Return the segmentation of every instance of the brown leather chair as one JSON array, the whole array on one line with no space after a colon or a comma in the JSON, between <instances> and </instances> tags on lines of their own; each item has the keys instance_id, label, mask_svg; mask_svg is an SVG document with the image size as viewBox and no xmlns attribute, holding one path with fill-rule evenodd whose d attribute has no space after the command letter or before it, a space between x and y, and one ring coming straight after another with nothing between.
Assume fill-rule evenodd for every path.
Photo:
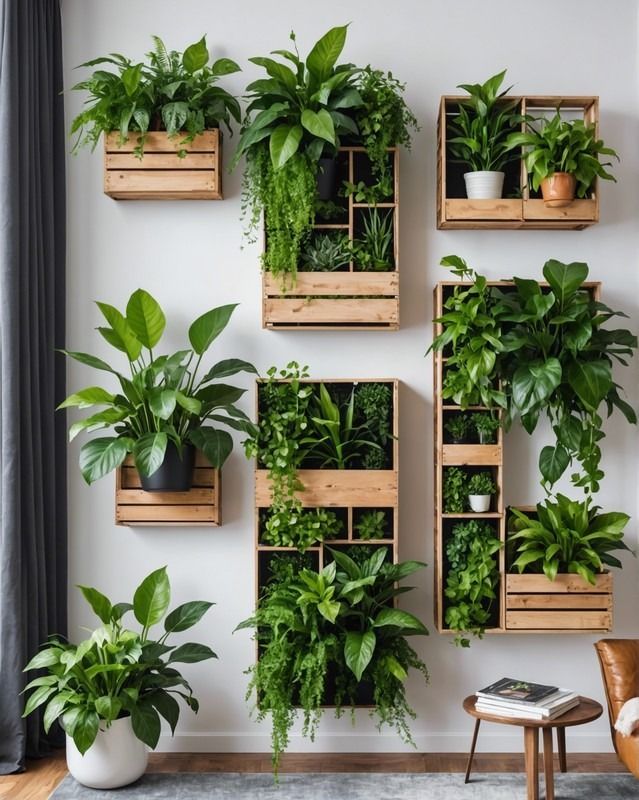
<instances>
[{"instance_id":1,"label":"brown leather chair","mask_svg":"<svg viewBox=\"0 0 639 800\"><path fill-rule=\"evenodd\" d=\"M610 721L612 740L617 754L622 763L639 779L639 729L635 730L631 736L624 736L617 732L613 726L624 703L634 697L639 697L639 640L627 639L603 639L595 644L601 667Z\"/></svg>"}]
</instances>

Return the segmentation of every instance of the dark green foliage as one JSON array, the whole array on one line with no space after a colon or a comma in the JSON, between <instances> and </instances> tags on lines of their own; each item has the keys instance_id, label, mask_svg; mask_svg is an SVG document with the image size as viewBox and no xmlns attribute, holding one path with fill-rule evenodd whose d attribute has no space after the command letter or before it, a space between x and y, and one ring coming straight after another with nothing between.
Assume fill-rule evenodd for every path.
<instances>
[{"instance_id":1,"label":"dark green foliage","mask_svg":"<svg viewBox=\"0 0 639 800\"><path fill-rule=\"evenodd\" d=\"M306 245L301 256L302 267L303 271L335 271L348 265L351 259L351 250L348 237L344 232L335 234L318 234Z\"/></svg>"},{"instance_id":2,"label":"dark green foliage","mask_svg":"<svg viewBox=\"0 0 639 800\"><path fill-rule=\"evenodd\" d=\"M390 384L367 382L358 385L355 394L355 407L357 414L361 415L371 434L380 446L385 447L392 439L393 393ZM374 449L370 455L374 455ZM376 468L371 466L365 468Z\"/></svg>"},{"instance_id":3,"label":"dark green foliage","mask_svg":"<svg viewBox=\"0 0 639 800\"><path fill-rule=\"evenodd\" d=\"M75 85L72 89L89 92L89 98L84 109L72 122L71 133L78 134L73 150L85 145L96 146L102 133L118 131L123 144L130 132L140 132L136 154L142 158L146 133L150 130L166 130L171 137L183 136L182 143L187 144L206 129L217 128L223 122L230 131L231 116L239 123L241 119L241 111L237 100L225 90L216 85L220 77L239 71L239 65L227 58L221 58L208 67L209 55L204 38L186 48L183 54L175 51L168 51L160 38L154 35L154 50L147 54L147 63L134 63L129 59L116 53L84 63L82 67L100 66L90 78ZM104 65L115 67L115 72L105 69Z\"/></svg>"},{"instance_id":4,"label":"dark green foliage","mask_svg":"<svg viewBox=\"0 0 639 800\"><path fill-rule=\"evenodd\" d=\"M393 268L394 258L393 252L394 232L394 210L389 210L382 214L375 208L367 210L363 216L363 230L360 236L353 243L353 260L357 269L363 271L388 271Z\"/></svg>"},{"instance_id":5,"label":"dark green foliage","mask_svg":"<svg viewBox=\"0 0 639 800\"><path fill-rule=\"evenodd\" d=\"M390 534L388 530L388 526L386 514L383 510L370 509L362 513L358 521L354 526L360 539L365 540L387 538Z\"/></svg>"},{"instance_id":6,"label":"dark green foliage","mask_svg":"<svg viewBox=\"0 0 639 800\"><path fill-rule=\"evenodd\" d=\"M500 422L498 418L494 416L489 412L473 413L470 419L470 425L474 428L477 433L478 438L481 443L486 444L495 442L495 435L500 426Z\"/></svg>"},{"instance_id":7,"label":"dark green foliage","mask_svg":"<svg viewBox=\"0 0 639 800\"><path fill-rule=\"evenodd\" d=\"M449 467L444 469L443 480L443 513L463 513L466 509L466 502L468 493L466 486L466 476L464 470L458 467Z\"/></svg>"},{"instance_id":8,"label":"dark green foliage","mask_svg":"<svg viewBox=\"0 0 639 800\"><path fill-rule=\"evenodd\" d=\"M459 443L467 439L472 426L470 417L466 414L461 413L451 417L447 421L444 426L444 428L454 442Z\"/></svg>"},{"instance_id":9,"label":"dark green foliage","mask_svg":"<svg viewBox=\"0 0 639 800\"><path fill-rule=\"evenodd\" d=\"M466 491L468 495L493 495L496 491L496 487L490 472L483 471L471 475L466 487Z\"/></svg>"}]
</instances>

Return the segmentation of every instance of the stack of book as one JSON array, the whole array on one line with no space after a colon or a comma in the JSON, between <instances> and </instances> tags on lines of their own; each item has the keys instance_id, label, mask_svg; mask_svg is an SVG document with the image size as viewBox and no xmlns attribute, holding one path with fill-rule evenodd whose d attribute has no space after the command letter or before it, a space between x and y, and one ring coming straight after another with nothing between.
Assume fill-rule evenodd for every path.
<instances>
[{"instance_id":1,"label":"stack of book","mask_svg":"<svg viewBox=\"0 0 639 800\"><path fill-rule=\"evenodd\" d=\"M560 716L580 703L578 694L570 690L507 678L503 678L476 693L477 699L475 705L477 711L508 717L539 720L550 720Z\"/></svg>"}]
</instances>

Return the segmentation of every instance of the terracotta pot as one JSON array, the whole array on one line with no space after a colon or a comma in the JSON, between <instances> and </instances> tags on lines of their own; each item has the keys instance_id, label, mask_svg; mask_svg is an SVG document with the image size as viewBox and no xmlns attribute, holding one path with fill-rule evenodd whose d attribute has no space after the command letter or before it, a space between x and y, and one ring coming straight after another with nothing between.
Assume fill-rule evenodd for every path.
<instances>
[{"instance_id":1,"label":"terracotta pot","mask_svg":"<svg viewBox=\"0 0 639 800\"><path fill-rule=\"evenodd\" d=\"M541 189L545 207L558 208L568 206L573 202L575 196L576 180L573 174L558 172L541 181Z\"/></svg>"}]
</instances>

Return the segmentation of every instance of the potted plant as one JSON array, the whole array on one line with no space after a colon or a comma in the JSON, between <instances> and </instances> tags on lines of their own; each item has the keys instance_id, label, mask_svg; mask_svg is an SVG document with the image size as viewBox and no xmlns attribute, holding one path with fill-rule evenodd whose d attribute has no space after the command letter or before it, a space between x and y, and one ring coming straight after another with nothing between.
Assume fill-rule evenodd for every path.
<instances>
[{"instance_id":1,"label":"potted plant","mask_svg":"<svg viewBox=\"0 0 639 800\"><path fill-rule=\"evenodd\" d=\"M348 268L352 255L349 239L346 234L339 232L335 234L325 233L315 235L304 247L301 257L301 271L322 272L329 272L341 270Z\"/></svg>"},{"instance_id":2,"label":"potted plant","mask_svg":"<svg viewBox=\"0 0 639 800\"><path fill-rule=\"evenodd\" d=\"M353 258L356 269L363 271L373 271L382 272L392 270L393 264L394 224L393 211L389 210L384 214L380 213L377 208L372 208L362 215L362 221L363 229L360 235L353 243Z\"/></svg>"},{"instance_id":3,"label":"potted plant","mask_svg":"<svg viewBox=\"0 0 639 800\"><path fill-rule=\"evenodd\" d=\"M491 502L491 497L496 491L496 487L490 472L483 471L473 474L470 478L467 485L468 502L472 511L478 513L484 513L489 511Z\"/></svg>"},{"instance_id":4,"label":"potted plant","mask_svg":"<svg viewBox=\"0 0 639 800\"><path fill-rule=\"evenodd\" d=\"M492 444L495 440L495 435L500 426L500 421L489 412L479 412L471 415L470 420L470 425L475 429L480 444Z\"/></svg>"},{"instance_id":5,"label":"potted plant","mask_svg":"<svg viewBox=\"0 0 639 800\"><path fill-rule=\"evenodd\" d=\"M517 111L517 101L503 99L509 89L499 92L507 70L490 77L484 84L462 84L457 87L465 90L470 97L459 102L458 114L448 125L446 146L456 161L470 167L464 175L467 197L473 199L485 199L502 198L504 175L503 170L506 164L515 158L508 145L508 138L522 118Z\"/></svg>"},{"instance_id":6,"label":"potted plant","mask_svg":"<svg viewBox=\"0 0 639 800\"><path fill-rule=\"evenodd\" d=\"M387 549L379 546L371 548L371 554L362 554L360 563L337 549L327 550L332 560L320 572L295 566L290 560L283 566L273 568L274 579L264 588L254 615L236 628L255 628L261 658L248 670L251 676L247 699L255 692L257 699L257 717L261 722L270 712L272 719L272 757L276 773L281 755L288 745L290 730L300 707L303 718L303 735L313 739L327 701L334 704L338 715L345 706L354 706L363 687L370 694L379 724L391 724L404 741L412 742L407 720L414 715L405 698L405 681L411 667L428 678L426 666L408 642L407 637L427 634L427 629L414 615L389 605L392 599L407 590L396 583L425 566L421 562L386 563Z\"/></svg>"},{"instance_id":7,"label":"potted plant","mask_svg":"<svg viewBox=\"0 0 639 800\"><path fill-rule=\"evenodd\" d=\"M389 525L385 511L380 509L369 509L361 512L353 527L357 534L359 539L368 541L369 540L384 539L389 533Z\"/></svg>"},{"instance_id":8,"label":"potted plant","mask_svg":"<svg viewBox=\"0 0 639 800\"><path fill-rule=\"evenodd\" d=\"M460 413L450 417L443 427L449 435L453 444L462 444L466 441L472 426L471 424L471 420L466 414Z\"/></svg>"},{"instance_id":9,"label":"potted plant","mask_svg":"<svg viewBox=\"0 0 639 800\"><path fill-rule=\"evenodd\" d=\"M597 177L608 180L617 181L605 168L612 162L600 162L599 156L604 155L619 158L614 149L605 146L603 140L597 138L595 123L587 124L582 120L564 120L558 109L551 119L527 117L527 131L510 134L508 138L507 149L521 147L525 149L524 162L534 191L541 189L544 204L548 207L564 207L570 205L576 196L580 198L586 197Z\"/></svg>"},{"instance_id":10,"label":"potted plant","mask_svg":"<svg viewBox=\"0 0 639 800\"><path fill-rule=\"evenodd\" d=\"M174 733L179 717L180 709L176 696L180 697L197 714L199 705L188 682L175 666L181 663L194 663L217 657L207 645L194 643L168 645L170 634L186 631L198 622L213 604L207 601L186 602L166 614L170 601L170 585L165 566L146 576L135 591L132 603L113 603L102 593L91 587L79 586L80 590L102 624L77 646L54 634L25 667L25 671L40 670L45 672L29 682L24 691L30 693L24 711L24 717L46 704L43 721L46 732L59 719L66 733L68 768L73 777L90 788L112 789L133 782L145 772L148 758L147 747L154 749L159 741L162 716ZM123 619L131 610L140 628L138 632L125 627ZM149 637L150 628L162 622L164 631L157 639Z\"/></svg>"},{"instance_id":11,"label":"potted plant","mask_svg":"<svg viewBox=\"0 0 639 800\"><path fill-rule=\"evenodd\" d=\"M83 477L90 484L121 465L130 452L146 491L185 491L190 488L195 447L202 451L213 467L220 469L232 451L233 441L228 432L210 423L217 423L252 435L255 429L251 421L235 404L246 390L216 381L243 371L256 374L254 365L239 359L225 359L215 364L200 378L198 374L203 357L228 323L237 304L221 306L208 311L193 322L188 333L191 347L168 355L157 355L156 349L165 330L166 318L157 301L146 291L138 289L130 296L124 313L106 303L97 304L108 325L97 329L107 342L126 357L131 376L124 375L99 358L82 352L61 351L77 361L113 375L119 384L117 392L93 385L70 395L60 406L84 409L101 405L103 409L71 425L68 439L73 440L80 432L112 428L114 435L91 439L81 447L79 462Z\"/></svg>"}]
</instances>

